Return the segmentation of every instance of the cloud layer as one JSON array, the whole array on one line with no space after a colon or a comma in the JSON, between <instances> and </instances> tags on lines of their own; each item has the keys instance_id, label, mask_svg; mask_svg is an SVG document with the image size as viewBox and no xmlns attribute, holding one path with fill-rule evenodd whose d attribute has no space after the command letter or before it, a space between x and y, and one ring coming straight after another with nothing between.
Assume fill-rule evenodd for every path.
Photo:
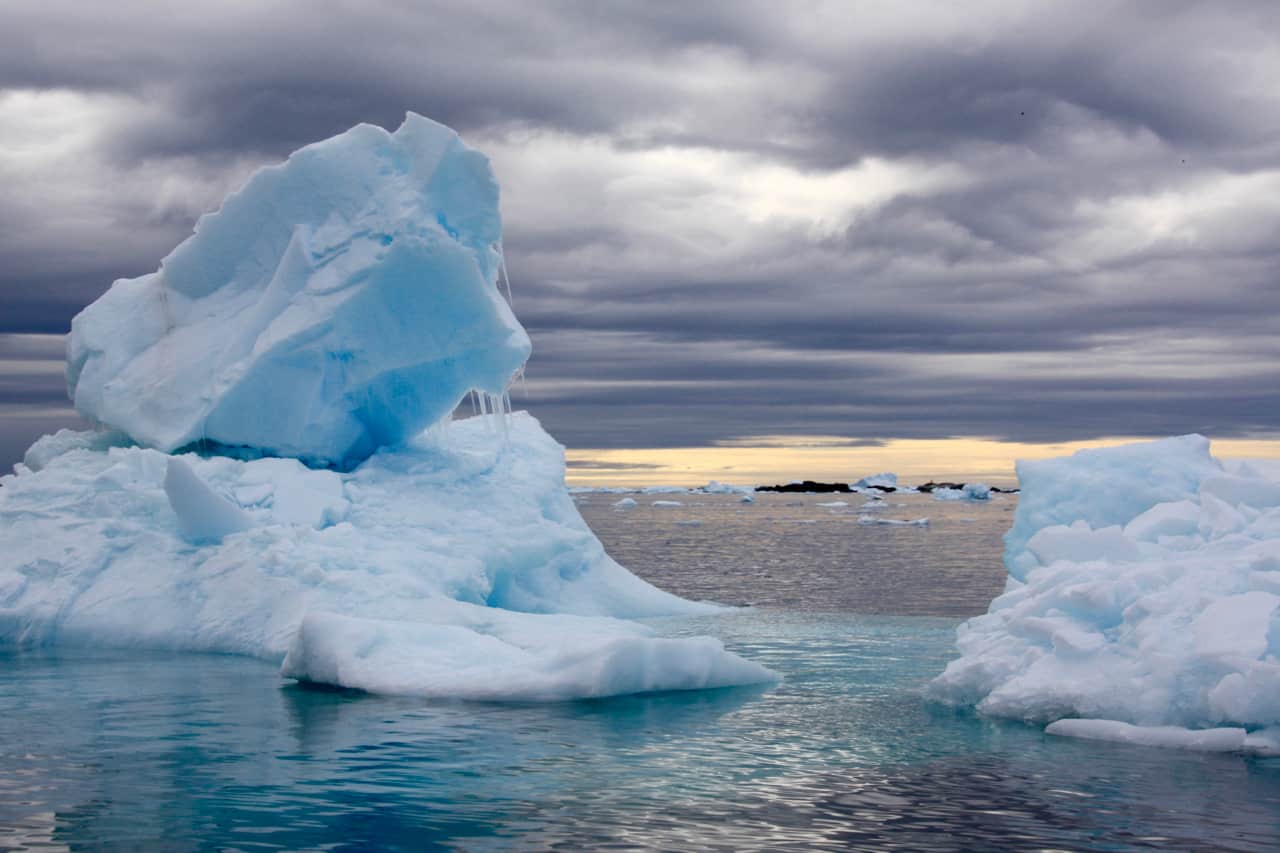
<instances>
[{"instance_id":1,"label":"cloud layer","mask_svg":"<svg viewBox=\"0 0 1280 853\"><path fill-rule=\"evenodd\" d=\"M1056 3L604 3L440 2L225 3L155 15L154 5L44 2L7 9L0 45L0 328L0 398L7 426L65 418L56 339L22 335L55 335L117 276L145 273L252 169L362 120L393 127L409 108L453 125L491 157L501 178L516 309L535 339L525 404L565 443L577 447L693 446L788 434L844 436L854 441L965 436L1050 441L1202 431L1225 437L1280 433L1275 336L1280 320L1280 8L1273 3L1100 2L1088 8Z\"/></svg>"}]
</instances>

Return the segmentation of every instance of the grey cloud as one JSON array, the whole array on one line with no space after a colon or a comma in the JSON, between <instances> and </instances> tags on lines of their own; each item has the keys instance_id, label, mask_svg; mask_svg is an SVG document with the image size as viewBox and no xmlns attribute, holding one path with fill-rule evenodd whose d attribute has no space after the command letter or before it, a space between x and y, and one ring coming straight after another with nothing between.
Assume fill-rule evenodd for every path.
<instances>
[{"instance_id":1,"label":"grey cloud","mask_svg":"<svg viewBox=\"0 0 1280 853\"><path fill-rule=\"evenodd\" d=\"M820 176L871 156L955 170L964 181L900 194L821 238L787 223L760 224L740 246L695 246L692 235L654 235L624 211L603 210L585 222L552 195L508 221L506 244L515 277L515 308L535 338L527 406L571 447L698 445L776 434L848 436L850 441L977 435L1055 441L1119 434L1156 435L1198 430L1221 436L1280 435L1272 393L1280 308L1280 217L1258 187L1202 203L1222 208L1178 237L1094 253L1109 205L1128 195L1158 199L1204 183L1280 171L1280 102L1273 88L1280 10L1274 3L1106 3L1084 15L1068 6L973 5L959 35L924 14L912 27L876 28L883 4L418 3L334 4L319 16L289 6L186 9L163 21L136 4L106 14L87 4L48 2L8 12L0 41L0 86L116 94L123 105L92 150L121 182L141 168L213 182L235 164L265 162L363 120L393 126L411 108L494 144L556 135L633 152L685 146L734 152ZM92 228L0 198L0 332L57 332L114 278L149 271L190 226L194 210L147 210L144 200L124 199ZM0 375L0 405L53 406L63 392L55 374L9 369ZM49 175L48 208L75 210ZM585 169L560 191L575 195L597 176ZM1200 358L1180 356L1178 342L1203 342ZM22 241L4 239L11 223L29 226Z\"/></svg>"}]
</instances>

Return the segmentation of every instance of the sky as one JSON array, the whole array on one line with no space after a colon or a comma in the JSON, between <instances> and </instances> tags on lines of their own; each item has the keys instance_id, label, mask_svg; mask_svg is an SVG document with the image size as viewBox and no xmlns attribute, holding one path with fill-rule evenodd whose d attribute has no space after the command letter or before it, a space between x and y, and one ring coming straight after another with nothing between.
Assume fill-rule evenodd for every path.
<instances>
[{"instance_id":1,"label":"sky","mask_svg":"<svg viewBox=\"0 0 1280 853\"><path fill-rule=\"evenodd\" d=\"M62 383L63 337L74 314L120 277L145 274L254 169L364 120L394 129L408 109L449 124L491 158L502 187L505 242L516 311L535 342L525 390L514 396L570 449L570 478L578 482L853 477L885 468L1011 474L1011 459L1116 440L1201 432L1229 447L1276 456L1280 270L1280 4L1272 2L746 2L422 2L415 0L193 4L0 1L0 469L7 469L37 434L76 422Z\"/></svg>"}]
</instances>

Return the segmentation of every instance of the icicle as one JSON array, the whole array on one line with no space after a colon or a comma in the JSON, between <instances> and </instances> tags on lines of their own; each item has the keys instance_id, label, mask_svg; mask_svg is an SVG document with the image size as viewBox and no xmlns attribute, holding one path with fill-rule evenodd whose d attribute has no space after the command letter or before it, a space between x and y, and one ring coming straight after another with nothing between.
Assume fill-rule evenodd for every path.
<instances>
[{"instance_id":1,"label":"icicle","mask_svg":"<svg viewBox=\"0 0 1280 853\"><path fill-rule=\"evenodd\" d=\"M505 392L495 397L496 402L499 414L499 421L504 440L509 438L510 424L510 412Z\"/></svg>"},{"instance_id":2,"label":"icicle","mask_svg":"<svg viewBox=\"0 0 1280 853\"><path fill-rule=\"evenodd\" d=\"M507 294L507 298L509 306L513 307L512 290L505 260L505 255L503 255L500 264L500 270L506 286Z\"/></svg>"}]
</instances>

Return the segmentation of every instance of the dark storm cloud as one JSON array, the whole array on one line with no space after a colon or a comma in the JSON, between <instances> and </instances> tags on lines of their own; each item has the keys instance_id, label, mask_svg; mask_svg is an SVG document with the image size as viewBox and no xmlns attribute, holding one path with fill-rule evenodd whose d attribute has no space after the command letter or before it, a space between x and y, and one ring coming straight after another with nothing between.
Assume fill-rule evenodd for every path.
<instances>
[{"instance_id":1,"label":"dark storm cloud","mask_svg":"<svg viewBox=\"0 0 1280 853\"><path fill-rule=\"evenodd\" d=\"M1280 407L1271 405L1280 310L1280 95L1280 8L1273 3L1120 2L1091 4L949 3L420 3L234 4L157 14L149 4L104 5L53 1L6 9L0 32L0 90L64 97L61 123L22 103L0 128L0 332L65 332L72 315L117 277L145 273L251 168L363 120L394 127L408 108L453 125L491 155L503 183L516 310L536 340L526 405L570 446L690 445L779 434L848 436L850 441L979 435L1041 441L1202 430L1222 437L1280 434ZM53 350L36 359L0 353L0 405L41 411L42 424L68 415ZM879 197L853 198L876 180L891 185Z\"/></svg>"}]
</instances>

